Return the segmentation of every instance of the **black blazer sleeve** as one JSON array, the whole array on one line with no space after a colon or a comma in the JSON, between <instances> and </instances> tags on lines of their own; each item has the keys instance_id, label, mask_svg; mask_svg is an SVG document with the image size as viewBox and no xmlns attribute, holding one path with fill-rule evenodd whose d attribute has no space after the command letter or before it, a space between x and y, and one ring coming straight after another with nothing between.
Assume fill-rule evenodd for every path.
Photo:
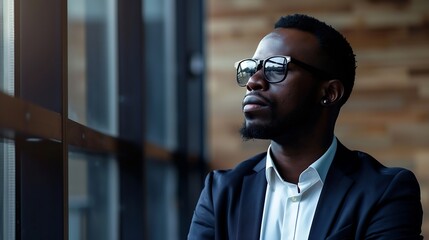
<instances>
[{"instance_id":1,"label":"black blazer sleeve","mask_svg":"<svg viewBox=\"0 0 429 240\"><path fill-rule=\"evenodd\" d=\"M188 239L193 240L199 240L214 239L218 240L233 239L243 239L250 240L259 238L259 229L262 213L266 187L265 168L265 159L266 153L261 153L241 163L231 170L219 170L211 172L206 176L204 187L202 191L198 202L195 208L188 235Z\"/></svg>"},{"instance_id":2,"label":"black blazer sleeve","mask_svg":"<svg viewBox=\"0 0 429 240\"><path fill-rule=\"evenodd\" d=\"M215 222L215 217L214 212L212 190L213 176L214 172L210 172L206 177L204 187L202 191L198 202L195 209L190 228L188 236L188 240L199 240L214 239L215 234L214 230Z\"/></svg>"}]
</instances>

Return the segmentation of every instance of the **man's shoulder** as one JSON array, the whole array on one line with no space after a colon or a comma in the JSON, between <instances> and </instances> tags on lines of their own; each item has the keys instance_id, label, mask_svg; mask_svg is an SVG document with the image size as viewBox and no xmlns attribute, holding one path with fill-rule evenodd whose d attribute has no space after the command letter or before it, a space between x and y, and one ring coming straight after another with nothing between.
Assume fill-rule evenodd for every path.
<instances>
[{"instance_id":1,"label":"man's shoulder","mask_svg":"<svg viewBox=\"0 0 429 240\"><path fill-rule=\"evenodd\" d=\"M348 175L357 180L367 183L371 181L378 182L383 180L388 182L396 178L415 178L414 174L409 170L405 168L401 167L397 167L387 166L383 164L377 159L371 155L365 152L356 150L352 151L346 148L342 148L342 153L339 154L339 158L335 162L336 167L340 168Z\"/></svg>"},{"instance_id":2,"label":"man's shoulder","mask_svg":"<svg viewBox=\"0 0 429 240\"><path fill-rule=\"evenodd\" d=\"M211 172L212 178L216 181L230 184L240 180L245 176L250 175L265 169L266 152L255 155L250 158L243 161L233 168L224 170L215 170Z\"/></svg>"}]
</instances>

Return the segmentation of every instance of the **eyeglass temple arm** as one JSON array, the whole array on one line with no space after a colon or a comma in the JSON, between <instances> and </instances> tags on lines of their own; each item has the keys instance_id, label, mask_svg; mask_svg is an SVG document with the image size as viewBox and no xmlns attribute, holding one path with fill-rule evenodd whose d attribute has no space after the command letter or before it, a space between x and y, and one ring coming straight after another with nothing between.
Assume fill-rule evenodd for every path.
<instances>
[{"instance_id":1,"label":"eyeglass temple arm","mask_svg":"<svg viewBox=\"0 0 429 240\"><path fill-rule=\"evenodd\" d=\"M325 71L312 66L298 60L293 58L289 61L301 67L314 74L322 77L326 79L331 79L335 78L333 75Z\"/></svg>"}]
</instances>

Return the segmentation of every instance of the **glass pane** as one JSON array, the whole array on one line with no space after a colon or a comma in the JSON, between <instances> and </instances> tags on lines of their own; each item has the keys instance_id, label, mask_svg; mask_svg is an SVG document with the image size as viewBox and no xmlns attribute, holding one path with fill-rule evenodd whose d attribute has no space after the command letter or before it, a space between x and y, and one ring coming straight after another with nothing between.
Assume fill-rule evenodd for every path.
<instances>
[{"instance_id":1,"label":"glass pane","mask_svg":"<svg viewBox=\"0 0 429 240\"><path fill-rule=\"evenodd\" d=\"M0 239L15 240L15 180L15 146L13 140L0 139ZM14 21L14 9L13 0L0 0L0 85L0 91L4 92L10 95L14 95Z\"/></svg>"},{"instance_id":2,"label":"glass pane","mask_svg":"<svg viewBox=\"0 0 429 240\"><path fill-rule=\"evenodd\" d=\"M69 179L68 187L69 189L69 240L86 240L97 239L114 240L119 239L119 187L118 168L116 160L110 157L92 155L70 152L69 157L68 171Z\"/></svg>"},{"instance_id":3,"label":"glass pane","mask_svg":"<svg viewBox=\"0 0 429 240\"><path fill-rule=\"evenodd\" d=\"M176 78L175 33L175 1L169 0L147 0L143 2L144 43L145 63L145 93L146 125L146 139L150 142L157 144L168 149L175 149L177 145L176 140L176 127L177 111L176 107L177 97L175 92L176 88Z\"/></svg>"},{"instance_id":4,"label":"glass pane","mask_svg":"<svg viewBox=\"0 0 429 240\"><path fill-rule=\"evenodd\" d=\"M13 0L0 0L0 62L0 90L8 94L13 95L14 93L14 34L14 9Z\"/></svg>"},{"instance_id":5,"label":"glass pane","mask_svg":"<svg viewBox=\"0 0 429 240\"><path fill-rule=\"evenodd\" d=\"M15 240L15 153L14 142L10 140L0 139L0 195L1 193L0 202L0 239L6 239Z\"/></svg>"},{"instance_id":6,"label":"glass pane","mask_svg":"<svg viewBox=\"0 0 429 240\"><path fill-rule=\"evenodd\" d=\"M72 1L68 1L68 99L69 103L68 110L70 119L107 134L117 136L117 96L116 92L117 88L116 39L116 9L115 0L76 0Z\"/></svg>"}]
</instances>

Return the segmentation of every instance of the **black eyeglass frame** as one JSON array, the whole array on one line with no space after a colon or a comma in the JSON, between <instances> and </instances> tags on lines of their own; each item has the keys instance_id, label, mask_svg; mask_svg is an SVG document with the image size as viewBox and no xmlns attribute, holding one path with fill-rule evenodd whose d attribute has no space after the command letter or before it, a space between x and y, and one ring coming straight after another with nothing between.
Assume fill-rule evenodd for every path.
<instances>
[{"instance_id":1,"label":"black eyeglass frame","mask_svg":"<svg viewBox=\"0 0 429 240\"><path fill-rule=\"evenodd\" d=\"M239 67L242 62L247 61L252 61L256 63L256 68L255 73L263 67L263 72L265 80L270 83L277 83L282 81L286 78L288 70L287 66L289 63L293 63L297 65L323 80L327 80L336 78L331 74L318 68L305 63L290 56L278 55L274 55L264 59L255 59L249 58L243 59L233 64L236 69L236 79L238 86L245 87L250 78L253 74L247 79L246 83L240 83L238 76L239 74ZM283 77L281 80L273 81L270 80L265 73L266 68L265 67L266 62L270 59L277 57L282 57L286 59L286 69Z\"/></svg>"}]
</instances>

